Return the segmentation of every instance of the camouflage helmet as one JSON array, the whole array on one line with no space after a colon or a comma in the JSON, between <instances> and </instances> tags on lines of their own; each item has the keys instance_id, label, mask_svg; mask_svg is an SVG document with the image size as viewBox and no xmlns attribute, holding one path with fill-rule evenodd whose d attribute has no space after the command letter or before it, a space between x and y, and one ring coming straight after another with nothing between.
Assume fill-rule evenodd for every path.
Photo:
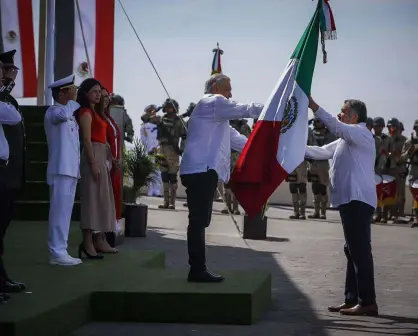
<instances>
[{"instance_id":1,"label":"camouflage helmet","mask_svg":"<svg viewBox=\"0 0 418 336\"><path fill-rule=\"evenodd\" d=\"M374 120L373 119L369 117L368 119L367 117L366 126L371 127L373 127L374 123Z\"/></svg>"},{"instance_id":2,"label":"camouflage helmet","mask_svg":"<svg viewBox=\"0 0 418 336\"><path fill-rule=\"evenodd\" d=\"M146 106L144 110L145 113L150 113L157 110L157 106L155 104L151 104L151 105Z\"/></svg>"},{"instance_id":3,"label":"camouflage helmet","mask_svg":"<svg viewBox=\"0 0 418 336\"><path fill-rule=\"evenodd\" d=\"M393 127L398 128L400 127L400 123L398 119L396 118L390 118L388 121L386 126L389 127Z\"/></svg>"},{"instance_id":4,"label":"camouflage helmet","mask_svg":"<svg viewBox=\"0 0 418 336\"><path fill-rule=\"evenodd\" d=\"M115 105L124 106L125 104L124 98L121 96L116 94L112 94L110 102L111 105Z\"/></svg>"},{"instance_id":5,"label":"camouflage helmet","mask_svg":"<svg viewBox=\"0 0 418 336\"><path fill-rule=\"evenodd\" d=\"M376 127L385 127L385 122L383 118L381 117L377 117L373 119L373 126Z\"/></svg>"},{"instance_id":6,"label":"camouflage helmet","mask_svg":"<svg viewBox=\"0 0 418 336\"><path fill-rule=\"evenodd\" d=\"M414 128L418 127L418 118L416 121L415 119L413 126Z\"/></svg>"},{"instance_id":7,"label":"camouflage helmet","mask_svg":"<svg viewBox=\"0 0 418 336\"><path fill-rule=\"evenodd\" d=\"M167 98L164 103L163 106L163 112L167 112L166 110L171 107L175 110L176 114L179 110L179 105L177 101L173 99Z\"/></svg>"}]
</instances>

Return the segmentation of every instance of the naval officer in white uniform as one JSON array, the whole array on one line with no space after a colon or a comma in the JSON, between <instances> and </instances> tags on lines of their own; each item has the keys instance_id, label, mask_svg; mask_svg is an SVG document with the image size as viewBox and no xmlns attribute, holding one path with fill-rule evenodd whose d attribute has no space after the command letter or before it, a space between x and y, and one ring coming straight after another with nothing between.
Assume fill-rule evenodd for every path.
<instances>
[{"instance_id":1,"label":"naval officer in white uniform","mask_svg":"<svg viewBox=\"0 0 418 336\"><path fill-rule=\"evenodd\" d=\"M71 75L55 82L48 87L52 90L52 95L56 103L47 110L45 115L44 124L48 145L48 157L47 182L50 187L49 237L48 238L48 245L50 253L50 263L54 265L71 266L83 263L80 259L71 257L67 251L69 230L77 183L80 176L80 153L79 130L74 113L80 106L76 101L76 88L74 84L74 75Z\"/></svg>"},{"instance_id":2,"label":"naval officer in white uniform","mask_svg":"<svg viewBox=\"0 0 418 336\"><path fill-rule=\"evenodd\" d=\"M159 142L157 139L158 128L157 127L157 116L155 111L149 118L149 121L141 126L140 131L140 135L141 141L145 147L148 153L156 153L159 147ZM155 178L152 184L149 184L147 196L153 196L162 197L162 187L161 174L159 171L155 174Z\"/></svg>"}]
</instances>

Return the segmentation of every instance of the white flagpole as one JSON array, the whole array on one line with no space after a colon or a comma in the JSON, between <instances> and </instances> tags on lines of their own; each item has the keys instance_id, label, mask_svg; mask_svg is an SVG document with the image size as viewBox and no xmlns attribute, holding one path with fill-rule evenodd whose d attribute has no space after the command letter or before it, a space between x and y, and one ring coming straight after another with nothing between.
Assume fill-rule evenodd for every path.
<instances>
[{"instance_id":1,"label":"white flagpole","mask_svg":"<svg viewBox=\"0 0 418 336\"><path fill-rule=\"evenodd\" d=\"M54 28L55 20L55 0L47 0L47 23L46 46L46 54L45 89L45 105L53 105L52 92L48 87L54 80L54 63L55 31L55 26Z\"/></svg>"},{"instance_id":2,"label":"white flagpole","mask_svg":"<svg viewBox=\"0 0 418 336\"><path fill-rule=\"evenodd\" d=\"M46 28L46 13L47 5L46 0L40 0L39 5L39 30L38 53L38 65L37 96L37 105L41 106L44 105L44 99L45 77L45 60Z\"/></svg>"}]
</instances>

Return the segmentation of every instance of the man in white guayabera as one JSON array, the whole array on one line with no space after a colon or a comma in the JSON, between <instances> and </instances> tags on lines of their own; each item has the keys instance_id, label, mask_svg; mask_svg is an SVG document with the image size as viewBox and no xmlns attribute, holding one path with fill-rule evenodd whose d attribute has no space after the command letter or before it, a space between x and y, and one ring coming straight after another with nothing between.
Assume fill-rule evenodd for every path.
<instances>
[{"instance_id":1,"label":"man in white guayabera","mask_svg":"<svg viewBox=\"0 0 418 336\"><path fill-rule=\"evenodd\" d=\"M188 130L187 141L180 168L180 175L183 186L186 188L187 202L189 210L189 222L187 235L190 271L188 277L188 282L222 282L225 277L209 272L206 267L205 244L205 228L210 225L213 199L218 183L218 179L227 184L230 177L230 157L231 149L241 152L246 144L247 138L230 126L229 121L244 118L258 118L263 108L262 104L242 104L229 100L232 96L231 79L223 74L216 74L211 76L205 85L205 94L197 104L188 122Z\"/></svg>"},{"instance_id":2,"label":"man in white guayabera","mask_svg":"<svg viewBox=\"0 0 418 336\"><path fill-rule=\"evenodd\" d=\"M334 117L319 106L310 98L309 106L314 113L316 118L320 119L332 133L340 139L320 147L314 146L307 146L306 157L317 160L332 160L329 172L330 178L331 201L334 206L338 208L342 222L345 241L344 250L347 260L345 291L345 300L343 304L329 307L328 310L346 315L363 315L374 316L378 315L378 308L376 302L373 259L371 245L371 227L372 217L377 204L374 167L376 154L375 141L372 134L366 126L367 116L366 106L362 101L350 99L345 101L338 118Z\"/></svg>"}]
</instances>

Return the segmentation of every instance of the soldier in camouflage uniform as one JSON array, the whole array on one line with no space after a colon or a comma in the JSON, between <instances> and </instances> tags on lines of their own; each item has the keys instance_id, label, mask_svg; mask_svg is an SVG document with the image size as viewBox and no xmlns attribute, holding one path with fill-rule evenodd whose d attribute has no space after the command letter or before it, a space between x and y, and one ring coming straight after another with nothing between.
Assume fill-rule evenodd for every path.
<instances>
[{"instance_id":1,"label":"soldier in camouflage uniform","mask_svg":"<svg viewBox=\"0 0 418 336\"><path fill-rule=\"evenodd\" d=\"M314 213L307 218L317 219L319 218L326 219L326 213L329 199L328 196L329 172L329 164L328 160L310 160L309 164L308 181L312 183L312 190L314 197ZM315 119L314 121L313 138L312 136L313 145L321 147L334 141L337 139L325 126L319 119Z\"/></svg>"},{"instance_id":2,"label":"soldier in camouflage uniform","mask_svg":"<svg viewBox=\"0 0 418 336\"><path fill-rule=\"evenodd\" d=\"M373 119L373 126L376 150L375 173L379 175L383 174L386 168L387 157L389 150L389 143L390 137L386 134L382 132L385 127L385 120L381 117L377 117ZM376 210L376 214L374 218L374 222L381 222L382 218L382 211L383 205L382 201L378 200Z\"/></svg>"},{"instance_id":3,"label":"soldier in camouflage uniform","mask_svg":"<svg viewBox=\"0 0 418 336\"><path fill-rule=\"evenodd\" d=\"M239 215L240 214L238 201L233 193L229 187L226 184L224 187L224 195L226 206L220 213L227 214L230 212L234 214ZM239 120L231 120L230 125L234 128L241 134L248 138L251 132L251 130L247 123L247 120L243 119ZM240 155L241 154L231 149L230 168L232 173L239 158Z\"/></svg>"},{"instance_id":4,"label":"soldier in camouflage uniform","mask_svg":"<svg viewBox=\"0 0 418 336\"><path fill-rule=\"evenodd\" d=\"M123 97L119 95L115 94L112 94L110 98L110 106L119 106L123 107L123 116L124 130L123 128L124 136L124 140L129 142L131 143L133 142L134 134L134 130L131 118L129 116L125 107L125 102Z\"/></svg>"},{"instance_id":5,"label":"soldier in camouflage uniform","mask_svg":"<svg viewBox=\"0 0 418 336\"><path fill-rule=\"evenodd\" d=\"M388 120L387 125L390 135L388 145L388 153L385 170L385 174L395 177L397 189L396 196L397 201L395 205L384 205L382 223L387 223L390 211L392 219L396 221L399 217L404 217L405 195L406 173L406 164L401 155L404 144L407 138L400 134L400 129L399 120L396 118L392 118Z\"/></svg>"},{"instance_id":6,"label":"soldier in camouflage uniform","mask_svg":"<svg viewBox=\"0 0 418 336\"><path fill-rule=\"evenodd\" d=\"M407 139L403 147L402 152L402 157L404 161L408 163L409 167L409 176L410 174L409 184L412 185L413 183L418 181L418 120L415 120L413 127L415 134L411 133L411 138ZM418 226L418 202L414 200L414 194L412 197L414 203L413 207L414 215L413 222L411 226L412 228Z\"/></svg>"},{"instance_id":7,"label":"soldier in camouflage uniform","mask_svg":"<svg viewBox=\"0 0 418 336\"><path fill-rule=\"evenodd\" d=\"M308 169L308 163L305 159L286 179L289 184L289 189L292 196L293 210L294 210L293 215L288 216L291 219L300 219L305 220L306 218L305 212L307 199L307 191ZM308 134L307 145L312 145L313 137L313 132L311 128L308 128Z\"/></svg>"},{"instance_id":8,"label":"soldier in camouflage uniform","mask_svg":"<svg viewBox=\"0 0 418 336\"><path fill-rule=\"evenodd\" d=\"M158 110L157 106L155 104L151 104L151 105L146 106L144 110L144 114L141 117L141 119L143 123L144 124L148 123L153 114L155 114Z\"/></svg>"},{"instance_id":9,"label":"soldier in camouflage uniform","mask_svg":"<svg viewBox=\"0 0 418 336\"><path fill-rule=\"evenodd\" d=\"M158 131L157 138L160 145L159 149L165 160L162 166L161 164L161 174L163 185L164 203L158 207L164 209L175 209L175 204L177 188L177 176L179 169L179 160L181 153L179 146L179 139L186 134L186 130L182 120L177 114L179 107L178 103L174 100L167 99L163 105L162 111L165 113L158 125Z\"/></svg>"}]
</instances>

